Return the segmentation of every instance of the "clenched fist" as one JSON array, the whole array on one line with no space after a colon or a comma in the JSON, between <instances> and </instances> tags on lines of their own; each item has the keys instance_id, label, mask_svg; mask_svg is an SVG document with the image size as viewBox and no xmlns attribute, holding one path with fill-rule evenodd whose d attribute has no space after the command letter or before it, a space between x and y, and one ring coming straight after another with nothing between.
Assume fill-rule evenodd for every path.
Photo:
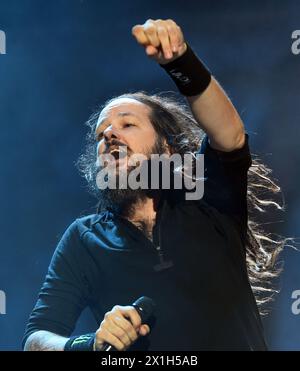
<instances>
[{"instance_id":1,"label":"clenched fist","mask_svg":"<svg viewBox=\"0 0 300 371\"><path fill-rule=\"evenodd\" d=\"M156 20L149 19L142 25L135 25L132 29L132 34L136 39L138 43L144 46L147 55L162 65L170 62L181 56L186 50L187 46L184 40L184 37L180 27L171 19L165 20L160 19Z\"/></svg>"},{"instance_id":2,"label":"clenched fist","mask_svg":"<svg viewBox=\"0 0 300 371\"><path fill-rule=\"evenodd\" d=\"M102 350L104 343L111 344L115 348L120 351L126 350L129 347L137 340L140 335L143 336L147 335L150 331L149 325L141 324L141 318L136 310L133 306L121 306L117 305L112 308L112 310L106 313L104 319L101 323L99 328L96 332L96 335L94 347L95 350Z\"/></svg>"}]
</instances>

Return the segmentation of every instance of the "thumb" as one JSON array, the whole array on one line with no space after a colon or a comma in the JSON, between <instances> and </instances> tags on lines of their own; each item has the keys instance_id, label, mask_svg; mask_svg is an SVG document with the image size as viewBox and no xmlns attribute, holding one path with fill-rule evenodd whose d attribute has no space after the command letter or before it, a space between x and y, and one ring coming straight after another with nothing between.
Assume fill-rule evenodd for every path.
<instances>
[{"instance_id":1,"label":"thumb","mask_svg":"<svg viewBox=\"0 0 300 371\"><path fill-rule=\"evenodd\" d=\"M141 325L139 329L139 333L142 337L143 336L147 335L150 331L150 330L149 326L144 324L145 325Z\"/></svg>"}]
</instances>

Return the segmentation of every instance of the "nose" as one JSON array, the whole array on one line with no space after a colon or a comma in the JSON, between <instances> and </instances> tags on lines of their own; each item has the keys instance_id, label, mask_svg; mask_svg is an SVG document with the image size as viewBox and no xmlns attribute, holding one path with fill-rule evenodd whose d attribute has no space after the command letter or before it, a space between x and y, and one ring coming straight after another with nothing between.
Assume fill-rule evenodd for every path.
<instances>
[{"instance_id":1,"label":"nose","mask_svg":"<svg viewBox=\"0 0 300 371\"><path fill-rule=\"evenodd\" d=\"M104 140L106 143L112 140L113 139L119 139L119 135L115 129L111 125L105 129L103 133Z\"/></svg>"}]
</instances>

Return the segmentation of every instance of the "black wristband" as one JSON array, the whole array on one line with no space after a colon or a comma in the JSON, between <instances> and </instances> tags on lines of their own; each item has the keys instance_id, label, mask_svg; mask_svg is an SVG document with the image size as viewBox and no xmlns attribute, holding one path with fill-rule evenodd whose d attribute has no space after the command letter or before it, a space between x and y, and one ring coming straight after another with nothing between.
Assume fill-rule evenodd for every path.
<instances>
[{"instance_id":1,"label":"black wristband","mask_svg":"<svg viewBox=\"0 0 300 371\"><path fill-rule=\"evenodd\" d=\"M186 42L187 48L184 54L175 60L166 64L159 64L170 76L176 84L178 89L183 95L187 96L191 96L198 95L204 92L208 86L211 80L211 73L193 51L190 46Z\"/></svg>"},{"instance_id":2,"label":"black wristband","mask_svg":"<svg viewBox=\"0 0 300 371\"><path fill-rule=\"evenodd\" d=\"M84 335L71 337L67 342L64 347L64 351L93 351L94 349L95 333L92 333Z\"/></svg>"}]
</instances>

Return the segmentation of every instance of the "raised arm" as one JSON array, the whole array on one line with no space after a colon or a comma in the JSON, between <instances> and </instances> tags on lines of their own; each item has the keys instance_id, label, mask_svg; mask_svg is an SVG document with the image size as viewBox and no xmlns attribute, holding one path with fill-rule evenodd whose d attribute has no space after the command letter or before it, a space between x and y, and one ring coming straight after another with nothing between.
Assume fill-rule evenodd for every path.
<instances>
[{"instance_id":1,"label":"raised arm","mask_svg":"<svg viewBox=\"0 0 300 371\"><path fill-rule=\"evenodd\" d=\"M244 128L243 124L236 110L228 97L213 76L208 85L201 94L186 97L196 120L208 136L211 146L218 150L229 152L242 147L245 141ZM187 47L181 28L171 19L165 20L153 20L149 19L142 25L137 25L132 28L132 34L136 38L137 42L145 47L146 54L164 67L180 58L186 53Z\"/></svg>"}]
</instances>

